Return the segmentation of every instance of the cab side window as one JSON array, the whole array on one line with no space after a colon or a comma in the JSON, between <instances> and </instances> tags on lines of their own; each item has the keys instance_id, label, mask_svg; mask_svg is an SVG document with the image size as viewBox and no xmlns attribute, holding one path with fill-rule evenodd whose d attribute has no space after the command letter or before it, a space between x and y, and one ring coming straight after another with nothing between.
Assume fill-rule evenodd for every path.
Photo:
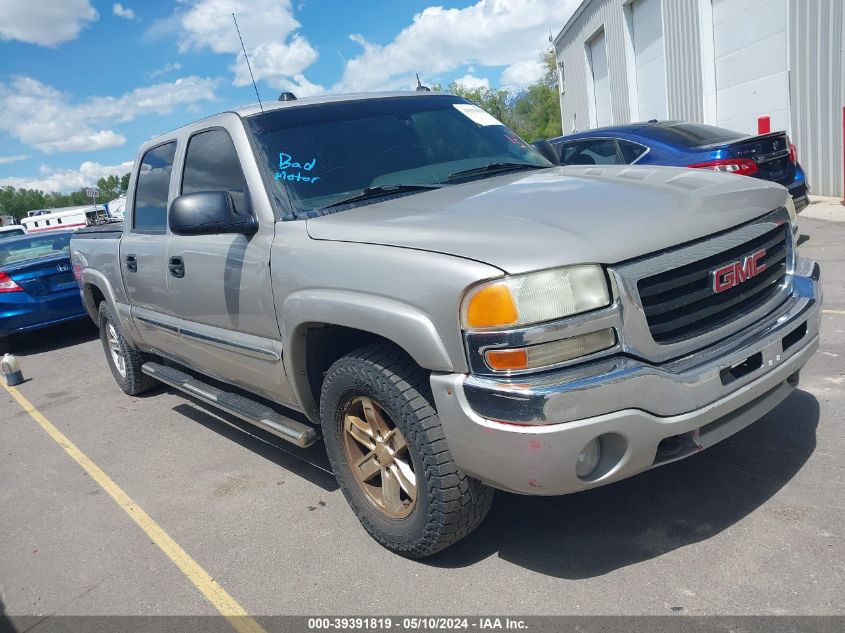
<instances>
[{"instance_id":1,"label":"cab side window","mask_svg":"<svg viewBox=\"0 0 845 633\"><path fill-rule=\"evenodd\" d=\"M132 228L144 232L164 232L166 227L167 207L170 180L177 142L173 141L149 150L143 155L138 175L135 196Z\"/></svg>"},{"instance_id":2,"label":"cab side window","mask_svg":"<svg viewBox=\"0 0 845 633\"><path fill-rule=\"evenodd\" d=\"M181 194L214 191L227 191L232 196L236 211L248 211L247 188L245 179L235 147L228 133L220 128L197 133L191 137L188 145L182 181Z\"/></svg>"}]
</instances>

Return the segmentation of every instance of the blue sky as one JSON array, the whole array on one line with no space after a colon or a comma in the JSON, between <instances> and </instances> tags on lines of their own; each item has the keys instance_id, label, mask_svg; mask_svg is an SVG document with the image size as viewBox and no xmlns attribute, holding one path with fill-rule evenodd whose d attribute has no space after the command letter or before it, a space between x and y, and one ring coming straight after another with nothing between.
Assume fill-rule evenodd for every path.
<instances>
[{"instance_id":1,"label":"blue sky","mask_svg":"<svg viewBox=\"0 0 845 633\"><path fill-rule=\"evenodd\" d=\"M67 191L89 184L110 173L125 173L140 141L214 112L256 100L230 16L236 12L263 99L274 100L281 90L291 90L301 97L325 93L411 88L417 71L426 83L447 84L456 79L469 86L514 87L532 83L541 71L538 59L551 31L557 34L578 0L466 0L435 3L418 0L130 0L119 3L90 0L4 0L0 5L0 176L0 184Z\"/></svg>"}]
</instances>

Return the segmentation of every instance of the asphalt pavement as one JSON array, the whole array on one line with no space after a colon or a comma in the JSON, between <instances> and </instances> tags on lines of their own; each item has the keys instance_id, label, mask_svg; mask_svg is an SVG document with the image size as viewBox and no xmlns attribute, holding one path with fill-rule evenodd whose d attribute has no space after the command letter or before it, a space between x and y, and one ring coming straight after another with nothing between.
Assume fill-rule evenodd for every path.
<instances>
[{"instance_id":1,"label":"asphalt pavement","mask_svg":"<svg viewBox=\"0 0 845 633\"><path fill-rule=\"evenodd\" d=\"M446 552L422 561L405 560L381 548L362 530L333 480L321 445L302 451L164 387L136 399L123 394L112 381L94 325L84 322L21 338L17 349L27 381L18 388L33 407L105 474L248 613L257 615L560 614L644 615L843 614L845 554L845 433L845 221L845 208L813 204L801 217L801 253L821 262L825 302L820 349L802 373L800 388L774 411L735 436L701 454L606 487L565 497L535 498L498 493L491 515L478 531ZM5 390L0 388L0 605L10 615L214 615L215 607L161 545Z\"/></svg>"}]
</instances>

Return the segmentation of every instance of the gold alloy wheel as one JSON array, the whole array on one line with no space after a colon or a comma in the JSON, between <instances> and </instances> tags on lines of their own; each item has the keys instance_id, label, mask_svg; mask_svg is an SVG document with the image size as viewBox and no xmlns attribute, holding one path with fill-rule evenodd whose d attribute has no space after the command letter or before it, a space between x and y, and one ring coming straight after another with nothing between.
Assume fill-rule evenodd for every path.
<instances>
[{"instance_id":1,"label":"gold alloy wheel","mask_svg":"<svg viewBox=\"0 0 845 633\"><path fill-rule=\"evenodd\" d=\"M347 460L352 470L356 482L365 495L378 509L391 518L404 518L414 510L417 494L416 478L405 438L380 406L369 397L354 397L345 407L343 413L343 445Z\"/></svg>"}]
</instances>

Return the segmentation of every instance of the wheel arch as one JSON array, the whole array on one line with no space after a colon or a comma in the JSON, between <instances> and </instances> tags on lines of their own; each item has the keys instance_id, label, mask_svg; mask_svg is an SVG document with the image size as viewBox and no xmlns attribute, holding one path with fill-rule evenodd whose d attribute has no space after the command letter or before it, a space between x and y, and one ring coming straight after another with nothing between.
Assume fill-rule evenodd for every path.
<instances>
[{"instance_id":1,"label":"wheel arch","mask_svg":"<svg viewBox=\"0 0 845 633\"><path fill-rule=\"evenodd\" d=\"M405 304L384 298L337 291L298 293L286 299L282 313L282 321L284 325L285 367L291 386L305 413L314 421L318 421L319 394L324 374L334 362L355 349L374 342L388 342L403 350L419 366L430 371L454 371L455 367L432 321L425 315Z\"/></svg>"},{"instance_id":2,"label":"wheel arch","mask_svg":"<svg viewBox=\"0 0 845 633\"><path fill-rule=\"evenodd\" d=\"M80 284L82 303L95 324L99 325L99 307L102 302L106 302L113 316L117 321L122 330L123 334L132 345L138 347L140 338L131 318L131 307L126 303L119 301L115 294L114 289L105 275L98 271L87 267L82 273Z\"/></svg>"}]
</instances>

